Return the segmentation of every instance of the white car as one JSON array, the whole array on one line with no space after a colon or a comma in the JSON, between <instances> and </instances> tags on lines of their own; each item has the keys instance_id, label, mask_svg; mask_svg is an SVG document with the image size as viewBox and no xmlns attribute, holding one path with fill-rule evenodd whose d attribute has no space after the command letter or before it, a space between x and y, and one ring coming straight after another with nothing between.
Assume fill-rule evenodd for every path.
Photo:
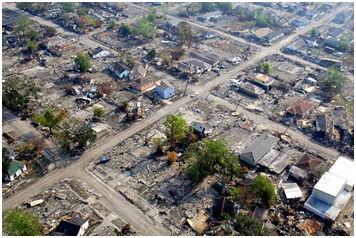
<instances>
[{"instance_id":1,"label":"white car","mask_svg":"<svg viewBox=\"0 0 356 238\"><path fill-rule=\"evenodd\" d=\"M198 96L200 94L198 93L192 93L191 96L191 98L194 98Z\"/></svg>"}]
</instances>

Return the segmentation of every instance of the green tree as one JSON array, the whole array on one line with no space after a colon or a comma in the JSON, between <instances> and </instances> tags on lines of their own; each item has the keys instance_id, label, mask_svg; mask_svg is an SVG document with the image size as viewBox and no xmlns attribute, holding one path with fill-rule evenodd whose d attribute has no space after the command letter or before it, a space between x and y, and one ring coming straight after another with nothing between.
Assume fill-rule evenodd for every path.
<instances>
[{"instance_id":1,"label":"green tree","mask_svg":"<svg viewBox=\"0 0 356 238\"><path fill-rule=\"evenodd\" d=\"M70 2L61 2L60 4L62 8L65 12L73 12L75 8L75 7L74 3Z\"/></svg>"},{"instance_id":2,"label":"green tree","mask_svg":"<svg viewBox=\"0 0 356 238\"><path fill-rule=\"evenodd\" d=\"M34 81L21 78L16 76L5 79L2 85L2 96L3 104L9 109L14 112L23 112L27 110L29 106L29 104L32 100L37 98L38 92L41 90L36 85Z\"/></svg>"},{"instance_id":3,"label":"green tree","mask_svg":"<svg viewBox=\"0 0 356 238\"><path fill-rule=\"evenodd\" d=\"M36 31L33 29L29 30L26 34L26 37L30 40L32 41L37 40L40 34Z\"/></svg>"},{"instance_id":4,"label":"green tree","mask_svg":"<svg viewBox=\"0 0 356 238\"><path fill-rule=\"evenodd\" d=\"M265 73L270 73L271 67L269 62L263 62L265 63L260 63L258 68L260 72Z\"/></svg>"},{"instance_id":5,"label":"green tree","mask_svg":"<svg viewBox=\"0 0 356 238\"><path fill-rule=\"evenodd\" d=\"M267 16L265 16L263 8L258 8L254 10L252 14L255 21L256 19L256 25L258 26L265 27L273 24L273 19L271 13L268 13Z\"/></svg>"},{"instance_id":6,"label":"green tree","mask_svg":"<svg viewBox=\"0 0 356 238\"><path fill-rule=\"evenodd\" d=\"M160 7L159 8L159 9L161 12L163 16L163 17L165 21L168 14L168 8L167 4L163 3L162 3Z\"/></svg>"},{"instance_id":7,"label":"green tree","mask_svg":"<svg viewBox=\"0 0 356 238\"><path fill-rule=\"evenodd\" d=\"M57 30L53 27L46 27L45 30L45 35L49 37L50 37L54 36L57 32Z\"/></svg>"},{"instance_id":8,"label":"green tree","mask_svg":"<svg viewBox=\"0 0 356 238\"><path fill-rule=\"evenodd\" d=\"M92 64L90 58L87 53L79 53L75 59L75 62L78 66L80 71L83 72L88 72Z\"/></svg>"},{"instance_id":9,"label":"green tree","mask_svg":"<svg viewBox=\"0 0 356 238\"><path fill-rule=\"evenodd\" d=\"M181 47L175 49L171 52L171 56L173 60L179 60L181 56L183 56L185 54L185 50Z\"/></svg>"},{"instance_id":10,"label":"green tree","mask_svg":"<svg viewBox=\"0 0 356 238\"><path fill-rule=\"evenodd\" d=\"M196 183L202 181L206 176L211 175L219 171L229 178L233 177L232 173L238 173L235 175L239 176L240 172L238 160L236 156L231 153L226 146L226 142L223 138L219 138L215 140L209 140L205 139L200 143L194 143L190 145L187 151L184 156L187 161L187 165L185 169L185 175L192 181Z\"/></svg>"},{"instance_id":11,"label":"green tree","mask_svg":"<svg viewBox=\"0 0 356 238\"><path fill-rule=\"evenodd\" d=\"M343 51L347 51L350 50L351 47L350 42L349 36L345 35L341 38L341 39L338 45L338 48Z\"/></svg>"},{"instance_id":12,"label":"green tree","mask_svg":"<svg viewBox=\"0 0 356 238\"><path fill-rule=\"evenodd\" d=\"M321 86L326 95L326 100L329 101L335 96L335 94L339 93L344 85L345 77L339 70L334 67L329 67L327 73L322 76L321 82Z\"/></svg>"},{"instance_id":13,"label":"green tree","mask_svg":"<svg viewBox=\"0 0 356 238\"><path fill-rule=\"evenodd\" d=\"M145 18L141 18L137 20L134 26L133 32L137 35L141 35L145 37L146 38L151 38L156 35L154 34L156 33L155 28L152 22L149 21Z\"/></svg>"},{"instance_id":14,"label":"green tree","mask_svg":"<svg viewBox=\"0 0 356 238\"><path fill-rule=\"evenodd\" d=\"M178 25L178 32L179 38L181 41L189 46L190 46L192 38L192 33L191 26L188 22L184 21L181 21Z\"/></svg>"},{"instance_id":15,"label":"green tree","mask_svg":"<svg viewBox=\"0 0 356 238\"><path fill-rule=\"evenodd\" d=\"M68 24L70 19L70 15L68 13L64 13L62 16L63 20L65 24Z\"/></svg>"},{"instance_id":16,"label":"green tree","mask_svg":"<svg viewBox=\"0 0 356 238\"><path fill-rule=\"evenodd\" d=\"M217 8L223 12L223 13L228 14L232 14L233 8L232 3L230 2L217 2Z\"/></svg>"},{"instance_id":17,"label":"green tree","mask_svg":"<svg viewBox=\"0 0 356 238\"><path fill-rule=\"evenodd\" d=\"M52 135L52 130L57 128L57 127L62 120L66 117L67 117L67 111L65 110L63 110L58 107L54 105L53 105L46 108L43 114L36 114L32 117L32 121L40 124L49 128L49 134Z\"/></svg>"},{"instance_id":18,"label":"green tree","mask_svg":"<svg viewBox=\"0 0 356 238\"><path fill-rule=\"evenodd\" d=\"M15 208L10 210L5 211L3 214L2 226L4 234L8 235L9 236L38 236L42 235L42 226L39 222L38 219L31 214L23 211L23 210L18 207Z\"/></svg>"},{"instance_id":19,"label":"green tree","mask_svg":"<svg viewBox=\"0 0 356 238\"><path fill-rule=\"evenodd\" d=\"M72 151L74 149L83 150L87 148L88 143L93 143L96 139L96 135L94 131L90 128L88 124L75 118L69 117L60 123L59 128L54 134L54 135L58 142L62 150L67 153Z\"/></svg>"},{"instance_id":20,"label":"green tree","mask_svg":"<svg viewBox=\"0 0 356 238\"><path fill-rule=\"evenodd\" d=\"M314 26L311 30L311 34L313 37L317 37L319 32L317 28L315 27Z\"/></svg>"},{"instance_id":21,"label":"green tree","mask_svg":"<svg viewBox=\"0 0 356 238\"><path fill-rule=\"evenodd\" d=\"M30 54L33 54L38 51L39 47L37 43L37 42L29 40L26 40L27 49L29 50Z\"/></svg>"},{"instance_id":22,"label":"green tree","mask_svg":"<svg viewBox=\"0 0 356 238\"><path fill-rule=\"evenodd\" d=\"M116 21L113 19L112 18L109 22L109 27L108 25L109 29L116 29L117 25Z\"/></svg>"},{"instance_id":23,"label":"green tree","mask_svg":"<svg viewBox=\"0 0 356 238\"><path fill-rule=\"evenodd\" d=\"M104 108L96 106L93 108L93 117L98 119L102 118L105 114L105 112Z\"/></svg>"},{"instance_id":24,"label":"green tree","mask_svg":"<svg viewBox=\"0 0 356 238\"><path fill-rule=\"evenodd\" d=\"M180 116L176 115L169 115L163 123L166 128L165 131L167 138L170 142L170 147L173 148L174 144L174 143L183 141L186 137L186 134L188 130L188 126L186 121Z\"/></svg>"},{"instance_id":25,"label":"green tree","mask_svg":"<svg viewBox=\"0 0 356 238\"><path fill-rule=\"evenodd\" d=\"M147 20L152 23L154 23L155 19L156 21L156 17L157 9L156 8L152 8L151 11L147 16Z\"/></svg>"},{"instance_id":26,"label":"green tree","mask_svg":"<svg viewBox=\"0 0 356 238\"><path fill-rule=\"evenodd\" d=\"M215 3L209 2L202 2L201 5L201 12L205 13L206 12L210 12L215 10L216 8Z\"/></svg>"},{"instance_id":27,"label":"green tree","mask_svg":"<svg viewBox=\"0 0 356 238\"><path fill-rule=\"evenodd\" d=\"M36 139L34 140L32 139L26 142L24 142L18 145L16 149L17 154L19 159L22 160L30 160L35 158L43 153L44 145L44 141L41 137L40 139Z\"/></svg>"},{"instance_id":28,"label":"green tree","mask_svg":"<svg viewBox=\"0 0 356 238\"><path fill-rule=\"evenodd\" d=\"M121 35L125 37L133 33L133 28L128 24L121 24L120 28L119 29L120 36Z\"/></svg>"},{"instance_id":29,"label":"green tree","mask_svg":"<svg viewBox=\"0 0 356 238\"><path fill-rule=\"evenodd\" d=\"M148 52L147 56L148 60L153 60L151 59L155 58L156 54L156 50L154 49L152 49Z\"/></svg>"},{"instance_id":30,"label":"green tree","mask_svg":"<svg viewBox=\"0 0 356 238\"><path fill-rule=\"evenodd\" d=\"M249 215L247 215L239 214L233 217L227 217L222 226L223 235L225 236L232 235L237 236L235 235L242 236L268 236L270 233L267 228L263 227L262 228L262 224L258 219L250 217Z\"/></svg>"},{"instance_id":31,"label":"green tree","mask_svg":"<svg viewBox=\"0 0 356 238\"><path fill-rule=\"evenodd\" d=\"M131 67L133 67L136 61L136 58L132 57L134 56L126 55L125 60L126 64Z\"/></svg>"},{"instance_id":32,"label":"green tree","mask_svg":"<svg viewBox=\"0 0 356 238\"><path fill-rule=\"evenodd\" d=\"M162 64L167 67L169 67L171 64L171 59L169 55L165 55L165 54L161 56L162 60Z\"/></svg>"},{"instance_id":33,"label":"green tree","mask_svg":"<svg viewBox=\"0 0 356 238\"><path fill-rule=\"evenodd\" d=\"M28 32L33 29L33 25L34 25L33 21L28 18L27 16L21 15L20 15L17 21L17 22L16 26L15 31L21 34L21 36L25 36L27 32Z\"/></svg>"},{"instance_id":34,"label":"green tree","mask_svg":"<svg viewBox=\"0 0 356 238\"><path fill-rule=\"evenodd\" d=\"M5 178L8 174L8 170L10 166L11 162L11 161L8 150L7 149L3 147L2 150L2 179L4 180Z\"/></svg>"},{"instance_id":35,"label":"green tree","mask_svg":"<svg viewBox=\"0 0 356 238\"><path fill-rule=\"evenodd\" d=\"M271 206L275 203L277 197L274 186L269 180L267 177L260 175L259 175L255 177L252 185L251 185L254 192L255 193L261 198L262 203L266 206L270 207Z\"/></svg>"}]
</instances>

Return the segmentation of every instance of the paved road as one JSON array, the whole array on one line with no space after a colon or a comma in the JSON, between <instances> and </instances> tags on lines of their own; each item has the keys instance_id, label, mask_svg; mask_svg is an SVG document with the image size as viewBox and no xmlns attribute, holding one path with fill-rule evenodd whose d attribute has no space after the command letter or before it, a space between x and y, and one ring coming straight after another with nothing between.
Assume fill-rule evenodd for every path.
<instances>
[{"instance_id":1,"label":"paved road","mask_svg":"<svg viewBox=\"0 0 356 238\"><path fill-rule=\"evenodd\" d=\"M119 194L114 191L109 187L96 179L90 173L85 170L87 163L99 157L104 152L162 118L177 111L181 107L190 103L195 99L186 96L160 110L144 120L135 123L128 129L113 136L108 138L99 145L85 152L80 158L65 169L58 169L48 174L43 178L34 184L15 194L8 199L3 200L3 210L10 208L28 200L62 178L71 177L79 177L103 195L100 199L103 204L113 211L121 218L131 224L136 230L145 235L169 235L169 232L161 225L154 222L139 210L139 209L128 202ZM295 35L291 36L271 47L266 48L253 56L249 60L244 62L229 72L201 86L192 86L193 90L197 92L202 96L208 95L211 89L234 76L239 72L254 64L266 56L278 52L278 50L300 33L295 33ZM92 40L88 36L82 36L80 40L91 47L101 46L107 48ZM261 118L250 112L244 113L253 119L256 117L259 123L264 124L266 119L262 117ZM53 23L49 22L37 17L33 17L34 20L38 21L42 24L52 25ZM335 151L331 149L325 151L331 156L335 156ZM67 32L62 28L56 25L58 32L62 31ZM310 30L312 26L308 28L301 29L301 31L306 31ZM340 11L335 11L333 15L337 14ZM304 141L309 137L303 136ZM231 106L221 101L230 108ZM312 140L310 144L316 144ZM218 98L213 100L219 101Z\"/></svg>"},{"instance_id":2,"label":"paved road","mask_svg":"<svg viewBox=\"0 0 356 238\"><path fill-rule=\"evenodd\" d=\"M339 152L330 147L328 147L309 137L305 135L301 132L295 129L290 128L287 132L296 143L303 148L316 152L326 159L332 161L336 159L340 154ZM267 129L271 131L275 131L282 132L286 131L287 127L279 123L269 120L266 116L257 114L247 110L242 107L239 107L235 110L240 113L245 117L249 119L254 121L256 125L263 125ZM233 111L236 109L236 105L229 102L221 98L217 97L213 95L209 95L208 100L211 100Z\"/></svg>"}]
</instances>

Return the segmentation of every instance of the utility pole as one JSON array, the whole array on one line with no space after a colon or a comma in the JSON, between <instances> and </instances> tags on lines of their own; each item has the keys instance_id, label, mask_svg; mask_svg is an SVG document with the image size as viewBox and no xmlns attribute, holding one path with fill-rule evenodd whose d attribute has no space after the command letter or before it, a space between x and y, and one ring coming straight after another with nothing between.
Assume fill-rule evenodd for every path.
<instances>
[{"instance_id":1,"label":"utility pole","mask_svg":"<svg viewBox=\"0 0 356 238\"><path fill-rule=\"evenodd\" d=\"M243 98L241 97L239 101L236 106L236 107L234 111L236 111L241 102Z\"/></svg>"},{"instance_id":2,"label":"utility pole","mask_svg":"<svg viewBox=\"0 0 356 238\"><path fill-rule=\"evenodd\" d=\"M187 82L185 88L184 95L186 95L187 88L190 78L188 76Z\"/></svg>"}]
</instances>

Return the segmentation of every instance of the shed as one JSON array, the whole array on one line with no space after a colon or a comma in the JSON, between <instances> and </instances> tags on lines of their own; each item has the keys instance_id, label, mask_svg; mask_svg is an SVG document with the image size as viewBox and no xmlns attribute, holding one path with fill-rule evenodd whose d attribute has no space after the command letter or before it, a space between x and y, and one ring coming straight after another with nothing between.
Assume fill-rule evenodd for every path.
<instances>
[{"instance_id":1,"label":"shed","mask_svg":"<svg viewBox=\"0 0 356 238\"><path fill-rule=\"evenodd\" d=\"M14 159L13 159L10 164L9 168L7 172L8 172L7 176L10 181L12 181L16 179L18 177L25 171L26 171L26 165L21 162Z\"/></svg>"},{"instance_id":2,"label":"shed","mask_svg":"<svg viewBox=\"0 0 356 238\"><path fill-rule=\"evenodd\" d=\"M287 199L291 199L300 198L303 196L302 192L297 184L298 183L283 183L281 186L283 189Z\"/></svg>"}]
</instances>

